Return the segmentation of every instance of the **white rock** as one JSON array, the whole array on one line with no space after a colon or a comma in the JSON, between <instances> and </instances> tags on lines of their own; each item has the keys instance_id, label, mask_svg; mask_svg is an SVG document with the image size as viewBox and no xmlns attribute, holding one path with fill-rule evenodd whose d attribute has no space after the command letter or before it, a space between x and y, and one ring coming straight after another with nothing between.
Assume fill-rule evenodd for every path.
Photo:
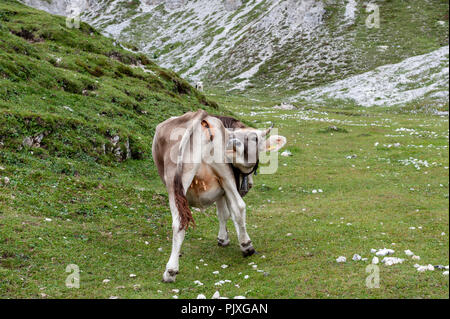
<instances>
[{"instance_id":1,"label":"white rock","mask_svg":"<svg viewBox=\"0 0 450 319\"><path fill-rule=\"evenodd\" d=\"M104 279L102 282L105 284L110 282L110 279Z\"/></svg>"},{"instance_id":2,"label":"white rock","mask_svg":"<svg viewBox=\"0 0 450 319\"><path fill-rule=\"evenodd\" d=\"M449 276L449 271L444 271L443 274L445 276Z\"/></svg>"},{"instance_id":3,"label":"white rock","mask_svg":"<svg viewBox=\"0 0 450 319\"><path fill-rule=\"evenodd\" d=\"M223 269L229 268L228 267L228 265L223 264L221 267Z\"/></svg>"},{"instance_id":4,"label":"white rock","mask_svg":"<svg viewBox=\"0 0 450 319\"><path fill-rule=\"evenodd\" d=\"M421 259L420 256L415 255L411 257L413 258L411 259L416 260L420 260Z\"/></svg>"},{"instance_id":5,"label":"white rock","mask_svg":"<svg viewBox=\"0 0 450 319\"><path fill-rule=\"evenodd\" d=\"M433 265L429 264L428 266L427 264L427 270L430 271L434 271L435 269Z\"/></svg>"},{"instance_id":6,"label":"white rock","mask_svg":"<svg viewBox=\"0 0 450 319\"><path fill-rule=\"evenodd\" d=\"M419 272L423 272L427 271L427 266L420 266L418 267L417 268L418 273Z\"/></svg>"},{"instance_id":7,"label":"white rock","mask_svg":"<svg viewBox=\"0 0 450 319\"><path fill-rule=\"evenodd\" d=\"M399 258L395 257L385 257L382 261L385 265L390 266L396 264L403 263L404 259Z\"/></svg>"},{"instance_id":8,"label":"white rock","mask_svg":"<svg viewBox=\"0 0 450 319\"><path fill-rule=\"evenodd\" d=\"M410 257L414 255L414 253L410 250L406 250L404 251L406 255Z\"/></svg>"},{"instance_id":9,"label":"white rock","mask_svg":"<svg viewBox=\"0 0 450 319\"><path fill-rule=\"evenodd\" d=\"M345 263L346 261L346 257L342 256L338 257L336 260L336 262L341 263Z\"/></svg>"},{"instance_id":10,"label":"white rock","mask_svg":"<svg viewBox=\"0 0 450 319\"><path fill-rule=\"evenodd\" d=\"M45 221L50 222L53 220L50 218L45 218Z\"/></svg>"},{"instance_id":11,"label":"white rock","mask_svg":"<svg viewBox=\"0 0 450 319\"><path fill-rule=\"evenodd\" d=\"M197 280L193 282L195 283L193 284L197 284L197 285L201 286L205 285L203 283Z\"/></svg>"},{"instance_id":12,"label":"white rock","mask_svg":"<svg viewBox=\"0 0 450 319\"><path fill-rule=\"evenodd\" d=\"M163 248L161 247L157 249L159 250L157 251L162 252L163 250Z\"/></svg>"},{"instance_id":13,"label":"white rock","mask_svg":"<svg viewBox=\"0 0 450 319\"><path fill-rule=\"evenodd\" d=\"M172 289L172 292L176 293L177 294L178 294L180 290L178 289Z\"/></svg>"},{"instance_id":14,"label":"white rock","mask_svg":"<svg viewBox=\"0 0 450 319\"><path fill-rule=\"evenodd\" d=\"M171 297L174 299L178 299L178 297L179 296L175 295Z\"/></svg>"},{"instance_id":15,"label":"white rock","mask_svg":"<svg viewBox=\"0 0 450 319\"><path fill-rule=\"evenodd\" d=\"M283 152L282 151L281 156L286 157L292 156L292 153L289 151L287 150Z\"/></svg>"},{"instance_id":16,"label":"white rock","mask_svg":"<svg viewBox=\"0 0 450 319\"><path fill-rule=\"evenodd\" d=\"M391 249L389 249L383 248L385 249L381 249L375 254L378 256L383 257L387 255L390 255L395 253L395 251Z\"/></svg>"},{"instance_id":17,"label":"white rock","mask_svg":"<svg viewBox=\"0 0 450 319\"><path fill-rule=\"evenodd\" d=\"M134 274L130 274L129 276L130 278L134 278L137 276Z\"/></svg>"},{"instance_id":18,"label":"white rock","mask_svg":"<svg viewBox=\"0 0 450 319\"><path fill-rule=\"evenodd\" d=\"M197 297L197 299L206 299L206 296L202 294L199 294Z\"/></svg>"},{"instance_id":19,"label":"white rock","mask_svg":"<svg viewBox=\"0 0 450 319\"><path fill-rule=\"evenodd\" d=\"M246 299L246 297L242 296L236 296L232 299Z\"/></svg>"},{"instance_id":20,"label":"white rock","mask_svg":"<svg viewBox=\"0 0 450 319\"><path fill-rule=\"evenodd\" d=\"M375 253L378 251L375 249L371 249L370 251L371 253Z\"/></svg>"},{"instance_id":21,"label":"white rock","mask_svg":"<svg viewBox=\"0 0 450 319\"><path fill-rule=\"evenodd\" d=\"M360 255L356 254L354 254L352 258L353 261L360 261L362 258Z\"/></svg>"},{"instance_id":22,"label":"white rock","mask_svg":"<svg viewBox=\"0 0 450 319\"><path fill-rule=\"evenodd\" d=\"M219 271L213 271L212 273L216 275L219 274Z\"/></svg>"},{"instance_id":23,"label":"white rock","mask_svg":"<svg viewBox=\"0 0 450 319\"><path fill-rule=\"evenodd\" d=\"M212 299L219 299L220 298L220 294L219 291L217 291L213 294Z\"/></svg>"},{"instance_id":24,"label":"white rock","mask_svg":"<svg viewBox=\"0 0 450 319\"><path fill-rule=\"evenodd\" d=\"M245 275L244 278L244 279L248 279L249 277L249 275Z\"/></svg>"}]
</instances>

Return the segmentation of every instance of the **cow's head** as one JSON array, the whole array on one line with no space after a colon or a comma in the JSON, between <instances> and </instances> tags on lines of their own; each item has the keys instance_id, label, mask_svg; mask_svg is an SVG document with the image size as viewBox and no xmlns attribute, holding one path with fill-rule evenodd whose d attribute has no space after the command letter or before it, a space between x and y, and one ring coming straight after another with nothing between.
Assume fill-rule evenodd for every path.
<instances>
[{"instance_id":1,"label":"cow's head","mask_svg":"<svg viewBox=\"0 0 450 319\"><path fill-rule=\"evenodd\" d=\"M273 135L269 137L269 135L273 128L273 124L272 127L266 130L262 130L250 128L244 128L240 129L228 130L228 139L226 147L226 158L232 163L234 167L238 168L242 173L247 174L251 173L259 162L260 153L271 152L276 152L286 144L286 138L279 135Z\"/></svg>"}]
</instances>

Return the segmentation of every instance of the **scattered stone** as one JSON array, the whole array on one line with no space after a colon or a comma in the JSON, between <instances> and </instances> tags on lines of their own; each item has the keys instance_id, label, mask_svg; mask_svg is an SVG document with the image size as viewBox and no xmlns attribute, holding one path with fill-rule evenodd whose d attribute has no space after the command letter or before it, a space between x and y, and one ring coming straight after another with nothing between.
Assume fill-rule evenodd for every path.
<instances>
[{"instance_id":1,"label":"scattered stone","mask_svg":"<svg viewBox=\"0 0 450 319\"><path fill-rule=\"evenodd\" d=\"M273 107L274 109L285 110L294 110L298 109L293 105L282 102L284 103L279 104L281 105L277 105Z\"/></svg>"},{"instance_id":2,"label":"scattered stone","mask_svg":"<svg viewBox=\"0 0 450 319\"><path fill-rule=\"evenodd\" d=\"M411 259L416 260L420 260L421 259L420 256L415 255L411 257L413 258Z\"/></svg>"},{"instance_id":3,"label":"scattered stone","mask_svg":"<svg viewBox=\"0 0 450 319\"><path fill-rule=\"evenodd\" d=\"M219 271L213 271L212 273L216 275L220 274L219 273Z\"/></svg>"},{"instance_id":4,"label":"scattered stone","mask_svg":"<svg viewBox=\"0 0 450 319\"><path fill-rule=\"evenodd\" d=\"M383 257L387 255L391 255L395 253L395 251L391 249L389 249L383 248L385 249L381 249L377 252L376 253L377 256Z\"/></svg>"},{"instance_id":5,"label":"scattered stone","mask_svg":"<svg viewBox=\"0 0 450 319\"><path fill-rule=\"evenodd\" d=\"M352 258L353 261L359 261L363 258L359 255L357 254L354 254L354 256Z\"/></svg>"},{"instance_id":6,"label":"scattered stone","mask_svg":"<svg viewBox=\"0 0 450 319\"><path fill-rule=\"evenodd\" d=\"M378 257L374 257L372 260L372 264L376 265L377 264L379 263L379 258Z\"/></svg>"},{"instance_id":7,"label":"scattered stone","mask_svg":"<svg viewBox=\"0 0 450 319\"><path fill-rule=\"evenodd\" d=\"M341 256L337 258L336 261L338 263L345 263L346 261L346 257L342 256Z\"/></svg>"},{"instance_id":8,"label":"scattered stone","mask_svg":"<svg viewBox=\"0 0 450 319\"><path fill-rule=\"evenodd\" d=\"M109 283L110 281L110 279L104 279L102 282L105 284Z\"/></svg>"},{"instance_id":9,"label":"scattered stone","mask_svg":"<svg viewBox=\"0 0 450 319\"><path fill-rule=\"evenodd\" d=\"M410 256L408 257L414 256L414 253L410 250L406 250L404 251L407 256Z\"/></svg>"},{"instance_id":10,"label":"scattered stone","mask_svg":"<svg viewBox=\"0 0 450 319\"><path fill-rule=\"evenodd\" d=\"M228 265L223 264L221 267L223 269L229 268L228 267Z\"/></svg>"},{"instance_id":11,"label":"scattered stone","mask_svg":"<svg viewBox=\"0 0 450 319\"><path fill-rule=\"evenodd\" d=\"M130 278L134 278L137 276L134 274L130 274L129 276Z\"/></svg>"},{"instance_id":12,"label":"scattered stone","mask_svg":"<svg viewBox=\"0 0 450 319\"><path fill-rule=\"evenodd\" d=\"M385 257L382 261L385 265L389 266L401 263L405 260L397 257Z\"/></svg>"},{"instance_id":13,"label":"scattered stone","mask_svg":"<svg viewBox=\"0 0 450 319\"><path fill-rule=\"evenodd\" d=\"M232 299L246 299L246 297L242 296L236 296ZM448 276L448 271L447 274Z\"/></svg>"},{"instance_id":14,"label":"scattered stone","mask_svg":"<svg viewBox=\"0 0 450 319\"><path fill-rule=\"evenodd\" d=\"M206 296L202 294L199 294L197 297L197 299L206 299Z\"/></svg>"},{"instance_id":15,"label":"scattered stone","mask_svg":"<svg viewBox=\"0 0 450 319\"><path fill-rule=\"evenodd\" d=\"M292 153L289 151L287 150L283 152L282 151L281 156L286 157L292 156Z\"/></svg>"},{"instance_id":16,"label":"scattered stone","mask_svg":"<svg viewBox=\"0 0 450 319\"><path fill-rule=\"evenodd\" d=\"M212 299L219 299L220 298L220 294L219 291L217 291L213 294Z\"/></svg>"}]
</instances>

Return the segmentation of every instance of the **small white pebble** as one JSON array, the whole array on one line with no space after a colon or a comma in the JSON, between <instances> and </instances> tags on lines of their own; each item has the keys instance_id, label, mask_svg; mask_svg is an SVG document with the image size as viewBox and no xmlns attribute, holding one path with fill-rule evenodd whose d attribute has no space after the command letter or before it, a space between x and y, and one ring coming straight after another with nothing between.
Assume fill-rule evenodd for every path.
<instances>
[{"instance_id":1,"label":"small white pebble","mask_svg":"<svg viewBox=\"0 0 450 319\"><path fill-rule=\"evenodd\" d=\"M104 279L103 282L105 284L110 282L110 279Z\"/></svg>"},{"instance_id":2,"label":"small white pebble","mask_svg":"<svg viewBox=\"0 0 450 319\"><path fill-rule=\"evenodd\" d=\"M129 276L130 278L134 278L137 276L134 274L130 274Z\"/></svg>"},{"instance_id":3,"label":"small white pebble","mask_svg":"<svg viewBox=\"0 0 450 319\"><path fill-rule=\"evenodd\" d=\"M354 254L352 258L353 261L360 261L362 258L360 255L356 254Z\"/></svg>"},{"instance_id":4,"label":"small white pebble","mask_svg":"<svg viewBox=\"0 0 450 319\"><path fill-rule=\"evenodd\" d=\"M336 262L341 263L345 263L346 261L346 257L342 256L338 257L336 260Z\"/></svg>"},{"instance_id":5,"label":"small white pebble","mask_svg":"<svg viewBox=\"0 0 450 319\"><path fill-rule=\"evenodd\" d=\"M244 278L244 279L248 279L249 277L249 275L245 275Z\"/></svg>"},{"instance_id":6,"label":"small white pebble","mask_svg":"<svg viewBox=\"0 0 450 319\"><path fill-rule=\"evenodd\" d=\"M246 299L246 297L242 296L235 296L234 299Z\"/></svg>"},{"instance_id":7,"label":"small white pebble","mask_svg":"<svg viewBox=\"0 0 450 319\"><path fill-rule=\"evenodd\" d=\"M228 268L228 265L224 264L220 266L222 267L220 268L224 269Z\"/></svg>"},{"instance_id":8,"label":"small white pebble","mask_svg":"<svg viewBox=\"0 0 450 319\"><path fill-rule=\"evenodd\" d=\"M157 251L162 252L163 250L163 248L161 247L157 249L159 250Z\"/></svg>"},{"instance_id":9,"label":"small white pebble","mask_svg":"<svg viewBox=\"0 0 450 319\"><path fill-rule=\"evenodd\" d=\"M449 271L444 271L443 274L445 276L449 276Z\"/></svg>"},{"instance_id":10,"label":"small white pebble","mask_svg":"<svg viewBox=\"0 0 450 319\"><path fill-rule=\"evenodd\" d=\"M178 297L179 296L175 295L171 297L174 299L178 299Z\"/></svg>"},{"instance_id":11,"label":"small white pebble","mask_svg":"<svg viewBox=\"0 0 450 319\"><path fill-rule=\"evenodd\" d=\"M219 299L220 298L220 294L219 291L217 291L213 294L212 299Z\"/></svg>"},{"instance_id":12,"label":"small white pebble","mask_svg":"<svg viewBox=\"0 0 450 319\"><path fill-rule=\"evenodd\" d=\"M372 264L376 265L377 264L379 263L379 258L378 257L374 257L372 260Z\"/></svg>"},{"instance_id":13,"label":"small white pebble","mask_svg":"<svg viewBox=\"0 0 450 319\"><path fill-rule=\"evenodd\" d=\"M420 256L415 255L411 257L413 258L411 259L416 260L420 260L421 259Z\"/></svg>"},{"instance_id":14,"label":"small white pebble","mask_svg":"<svg viewBox=\"0 0 450 319\"><path fill-rule=\"evenodd\" d=\"M53 220L50 218L45 218L45 221L50 222Z\"/></svg>"},{"instance_id":15,"label":"small white pebble","mask_svg":"<svg viewBox=\"0 0 450 319\"><path fill-rule=\"evenodd\" d=\"M206 296L202 294L199 294L197 297L197 299L206 299Z\"/></svg>"},{"instance_id":16,"label":"small white pebble","mask_svg":"<svg viewBox=\"0 0 450 319\"><path fill-rule=\"evenodd\" d=\"M404 251L406 255L410 257L414 255L414 253L410 250L406 250Z\"/></svg>"},{"instance_id":17,"label":"small white pebble","mask_svg":"<svg viewBox=\"0 0 450 319\"><path fill-rule=\"evenodd\" d=\"M213 271L212 273L216 275L220 274L219 273L219 271Z\"/></svg>"}]
</instances>

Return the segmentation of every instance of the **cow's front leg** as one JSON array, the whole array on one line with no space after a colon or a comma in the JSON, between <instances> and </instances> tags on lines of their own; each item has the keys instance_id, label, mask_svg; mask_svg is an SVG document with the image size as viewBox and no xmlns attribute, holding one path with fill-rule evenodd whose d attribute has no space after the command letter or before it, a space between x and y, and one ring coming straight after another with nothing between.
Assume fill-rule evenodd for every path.
<instances>
[{"instance_id":1,"label":"cow's front leg","mask_svg":"<svg viewBox=\"0 0 450 319\"><path fill-rule=\"evenodd\" d=\"M223 197L218 200L216 204L217 208L217 213L219 221L219 232L217 240L218 240L218 245L222 247L224 247L228 246L230 242L226 225L228 220L230 217L230 213L227 206L226 202L225 197Z\"/></svg>"},{"instance_id":2,"label":"cow's front leg","mask_svg":"<svg viewBox=\"0 0 450 319\"><path fill-rule=\"evenodd\" d=\"M227 206L231 212L231 216L233 221L234 222L240 245L240 248L242 252L244 257L252 256L255 252L251 241L246 229L246 205L239 193L233 180L229 179L224 185L225 191L225 197Z\"/></svg>"},{"instance_id":3,"label":"cow's front leg","mask_svg":"<svg viewBox=\"0 0 450 319\"><path fill-rule=\"evenodd\" d=\"M172 228L173 232L172 247L171 255L167 264L166 269L163 275L163 281L167 283L175 282L176 276L179 272L179 258L182 244L184 240L185 234L185 229L180 230L180 223L178 210L176 206L174 196L169 194L169 199L170 207L172 214Z\"/></svg>"}]
</instances>

